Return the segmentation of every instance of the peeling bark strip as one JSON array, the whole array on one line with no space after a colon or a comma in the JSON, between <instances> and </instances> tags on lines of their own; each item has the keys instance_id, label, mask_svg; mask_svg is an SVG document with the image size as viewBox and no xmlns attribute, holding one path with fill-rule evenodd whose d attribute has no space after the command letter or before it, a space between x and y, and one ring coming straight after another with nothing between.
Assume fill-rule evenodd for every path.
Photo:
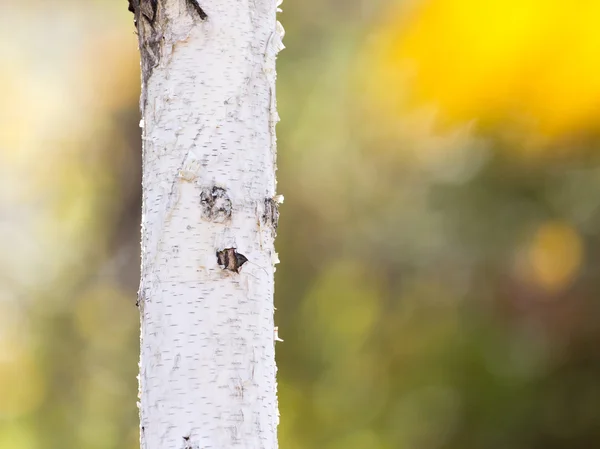
<instances>
[{"instance_id":1,"label":"peeling bark strip","mask_svg":"<svg viewBox=\"0 0 600 449\"><path fill-rule=\"evenodd\" d=\"M158 19L159 15L159 0L128 0L129 3L128 10L134 13L134 23L138 36L138 43L141 55L142 89L140 104L142 111L146 108L146 93L148 81L154 68L158 65L160 58L160 50L161 34L155 27L155 23ZM142 16L145 20L139 20Z\"/></svg>"},{"instance_id":2,"label":"peeling bark strip","mask_svg":"<svg viewBox=\"0 0 600 449\"><path fill-rule=\"evenodd\" d=\"M264 206L265 210L263 216L263 222L268 225L272 227L274 234L276 231L278 226L279 214L279 204L275 199L271 198L266 198L264 202Z\"/></svg>"},{"instance_id":3,"label":"peeling bark strip","mask_svg":"<svg viewBox=\"0 0 600 449\"><path fill-rule=\"evenodd\" d=\"M242 265L249 260L243 255L237 252L235 248L229 248L217 252L216 254L218 263L223 269L238 273Z\"/></svg>"},{"instance_id":4,"label":"peeling bark strip","mask_svg":"<svg viewBox=\"0 0 600 449\"><path fill-rule=\"evenodd\" d=\"M277 428L279 421L276 388L275 342L279 340L275 331L273 298L275 265L278 261L273 242L279 214L276 187L276 141L275 62L283 31L276 19L277 0L129 0L129 9L134 12L141 56L142 96L140 101L143 154L142 254L139 305L141 320L139 394L141 449L199 449L204 448L277 449Z\"/></svg>"}]
</instances>

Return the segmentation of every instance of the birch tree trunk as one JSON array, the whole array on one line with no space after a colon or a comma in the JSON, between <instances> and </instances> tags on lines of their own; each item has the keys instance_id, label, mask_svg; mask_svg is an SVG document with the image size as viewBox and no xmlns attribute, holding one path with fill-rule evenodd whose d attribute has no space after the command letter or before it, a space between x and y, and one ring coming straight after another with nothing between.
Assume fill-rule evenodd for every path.
<instances>
[{"instance_id":1,"label":"birch tree trunk","mask_svg":"<svg viewBox=\"0 0 600 449\"><path fill-rule=\"evenodd\" d=\"M274 127L278 119L275 106L275 58L282 45L283 30L276 20L277 0L175 0L129 0L138 31L142 72L143 196L141 281L138 300L141 316L140 401L141 449L276 448L278 417L274 344L277 337L274 326L273 281L277 258L273 244L278 216L275 173L276 144Z\"/></svg>"}]
</instances>

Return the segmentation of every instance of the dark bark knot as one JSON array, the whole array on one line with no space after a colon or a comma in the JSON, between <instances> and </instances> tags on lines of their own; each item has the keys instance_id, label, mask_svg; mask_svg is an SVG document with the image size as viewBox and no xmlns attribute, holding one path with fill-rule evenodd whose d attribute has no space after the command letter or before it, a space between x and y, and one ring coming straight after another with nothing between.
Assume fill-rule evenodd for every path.
<instances>
[{"instance_id":1,"label":"dark bark knot","mask_svg":"<svg viewBox=\"0 0 600 449\"><path fill-rule=\"evenodd\" d=\"M225 189L214 186L211 188L204 188L200 195L200 201L202 208L202 214L203 218L209 221L220 223L223 223L231 218L232 210L232 203Z\"/></svg>"},{"instance_id":2,"label":"dark bark knot","mask_svg":"<svg viewBox=\"0 0 600 449\"><path fill-rule=\"evenodd\" d=\"M222 269L238 273L243 264L247 262L248 260L244 255L237 252L235 248L227 248L216 253L217 259L218 264Z\"/></svg>"},{"instance_id":3,"label":"dark bark knot","mask_svg":"<svg viewBox=\"0 0 600 449\"><path fill-rule=\"evenodd\" d=\"M275 199L271 198L266 198L264 202L264 213L262 217L264 223L271 226L275 235L278 226L279 214L279 204Z\"/></svg>"}]
</instances>

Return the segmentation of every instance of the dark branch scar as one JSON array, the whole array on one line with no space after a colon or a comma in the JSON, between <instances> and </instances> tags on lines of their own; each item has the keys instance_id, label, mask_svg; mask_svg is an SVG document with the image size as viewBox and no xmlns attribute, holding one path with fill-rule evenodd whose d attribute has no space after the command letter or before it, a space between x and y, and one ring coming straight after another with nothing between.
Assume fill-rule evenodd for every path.
<instances>
[{"instance_id":1,"label":"dark branch scar","mask_svg":"<svg viewBox=\"0 0 600 449\"><path fill-rule=\"evenodd\" d=\"M222 269L238 273L243 264L247 262L248 260L244 255L237 252L235 248L228 248L216 252L217 262Z\"/></svg>"}]
</instances>

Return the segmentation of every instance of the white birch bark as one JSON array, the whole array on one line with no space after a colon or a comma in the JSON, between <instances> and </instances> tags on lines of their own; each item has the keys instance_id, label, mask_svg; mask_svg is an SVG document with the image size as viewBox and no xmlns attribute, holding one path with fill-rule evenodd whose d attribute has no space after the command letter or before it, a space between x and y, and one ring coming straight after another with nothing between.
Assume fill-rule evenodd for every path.
<instances>
[{"instance_id":1,"label":"white birch bark","mask_svg":"<svg viewBox=\"0 0 600 449\"><path fill-rule=\"evenodd\" d=\"M281 48L282 29L275 19L277 0L200 0L200 6L193 0L129 0L137 23L142 60L143 206L142 229L142 271L138 302L141 314L140 403L141 449L277 448L277 415L273 281L277 258L273 244L278 215L275 194L275 56Z\"/></svg>"}]
</instances>

